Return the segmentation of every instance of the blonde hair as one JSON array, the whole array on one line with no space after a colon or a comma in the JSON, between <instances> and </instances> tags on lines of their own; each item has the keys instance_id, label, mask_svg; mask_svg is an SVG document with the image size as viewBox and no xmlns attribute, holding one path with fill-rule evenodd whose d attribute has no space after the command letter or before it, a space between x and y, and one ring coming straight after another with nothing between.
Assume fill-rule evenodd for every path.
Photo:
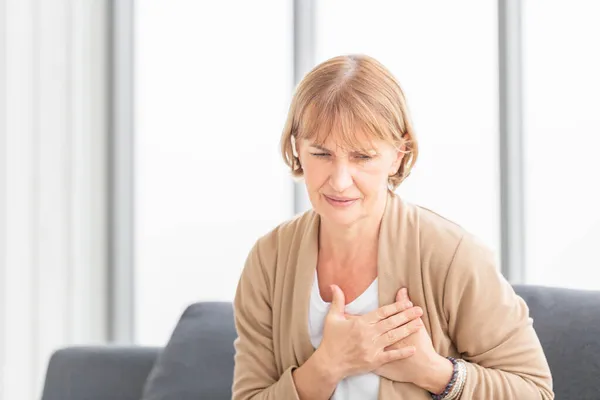
<instances>
[{"instance_id":1,"label":"blonde hair","mask_svg":"<svg viewBox=\"0 0 600 400\"><path fill-rule=\"evenodd\" d=\"M281 139L281 149L284 160L291 169L294 176L300 177L304 174L295 149L295 142L299 139L314 139L317 144L323 144L331 132L336 132L336 143L348 149L365 151L359 133L366 134L371 139L380 139L392 145L398 150L403 149L405 153L397 173L389 177L390 189L396 189L409 174L417 159L418 153L418 145L412 125L403 91L391 72L375 59L365 55L346 55L332 58L318 65L304 77L297 87L290 106Z\"/></svg>"}]
</instances>

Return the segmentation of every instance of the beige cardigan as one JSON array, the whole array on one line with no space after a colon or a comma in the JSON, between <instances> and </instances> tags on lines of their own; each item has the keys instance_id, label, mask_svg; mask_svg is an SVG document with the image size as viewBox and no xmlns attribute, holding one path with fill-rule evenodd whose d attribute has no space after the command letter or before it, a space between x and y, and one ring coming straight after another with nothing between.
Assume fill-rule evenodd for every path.
<instances>
[{"instance_id":1,"label":"beige cardigan","mask_svg":"<svg viewBox=\"0 0 600 400\"><path fill-rule=\"evenodd\" d=\"M468 361L468 377L461 399L509 399L521 400L554 398L550 371L526 305L499 272L492 253L458 226L430 211L405 202L395 195L390 193L380 228L378 256L379 305L392 304L400 287L407 287L413 303L424 309L422 320L439 355L459 357ZM320 217L311 210L291 221L283 224L257 241L249 255L240 279L234 302L235 322L239 337L235 342L235 366L233 386L233 400L270 399L275 400L298 399L292 375L293 369L302 365L314 351L308 332L308 311L310 291L317 262L319 221ZM428 392L410 383L399 383L381 377L379 399L409 400L430 399Z\"/></svg>"}]
</instances>

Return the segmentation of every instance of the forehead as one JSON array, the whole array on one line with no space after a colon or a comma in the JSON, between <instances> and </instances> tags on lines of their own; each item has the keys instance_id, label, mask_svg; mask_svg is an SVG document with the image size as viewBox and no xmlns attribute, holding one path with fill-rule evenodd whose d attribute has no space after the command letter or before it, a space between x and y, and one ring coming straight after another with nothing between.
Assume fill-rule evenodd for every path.
<instances>
[{"instance_id":1,"label":"forehead","mask_svg":"<svg viewBox=\"0 0 600 400\"><path fill-rule=\"evenodd\" d=\"M376 151L384 145L382 141L363 134L358 134L357 140L355 140L348 142L347 138L336 134L333 132L328 135L319 137L311 137L304 139L309 146L323 150L346 153L355 152L369 152Z\"/></svg>"},{"instance_id":2,"label":"forehead","mask_svg":"<svg viewBox=\"0 0 600 400\"><path fill-rule=\"evenodd\" d=\"M384 130L385 123L371 113L368 119L364 113L359 112L351 107L318 107L313 104L307 108L299 120L298 138L303 139L311 145L315 145L326 148L331 151L343 151L347 152L356 151L364 152L379 148L391 139L390 135Z\"/></svg>"}]
</instances>

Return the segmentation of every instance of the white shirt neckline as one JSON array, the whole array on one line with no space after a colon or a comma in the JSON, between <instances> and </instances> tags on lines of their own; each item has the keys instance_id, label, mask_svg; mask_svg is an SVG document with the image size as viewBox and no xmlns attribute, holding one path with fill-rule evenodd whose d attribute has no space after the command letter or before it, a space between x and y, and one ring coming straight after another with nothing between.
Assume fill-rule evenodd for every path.
<instances>
[{"instance_id":1,"label":"white shirt neckline","mask_svg":"<svg viewBox=\"0 0 600 400\"><path fill-rule=\"evenodd\" d=\"M356 298L345 306L346 312L350 314L361 314L365 312L365 308L369 305L373 295L378 293L378 277L376 277L368 287ZM318 277L317 271L315 270L313 287L314 297L317 301L315 305L321 310L328 309L331 303L323 300L320 293Z\"/></svg>"}]
</instances>

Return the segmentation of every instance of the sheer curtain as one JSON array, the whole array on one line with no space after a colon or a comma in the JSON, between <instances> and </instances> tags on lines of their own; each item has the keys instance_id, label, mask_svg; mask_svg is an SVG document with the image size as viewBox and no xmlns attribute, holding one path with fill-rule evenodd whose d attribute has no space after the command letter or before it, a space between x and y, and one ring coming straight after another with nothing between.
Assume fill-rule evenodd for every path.
<instances>
[{"instance_id":1,"label":"sheer curtain","mask_svg":"<svg viewBox=\"0 0 600 400\"><path fill-rule=\"evenodd\" d=\"M107 243L106 238L106 192L107 80L107 10L101 2L9 0L0 3L0 178L0 400L30 400L39 399L49 357L55 349L71 345L105 343L107 339L106 302Z\"/></svg>"}]
</instances>

